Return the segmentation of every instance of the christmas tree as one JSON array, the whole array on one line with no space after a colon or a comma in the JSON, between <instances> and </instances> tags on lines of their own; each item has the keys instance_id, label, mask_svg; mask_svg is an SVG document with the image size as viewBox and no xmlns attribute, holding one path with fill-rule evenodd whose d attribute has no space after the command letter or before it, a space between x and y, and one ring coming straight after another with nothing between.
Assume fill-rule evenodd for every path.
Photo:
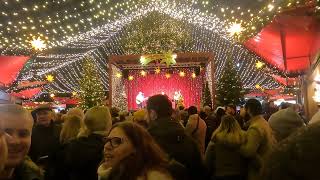
<instances>
[{"instance_id":1,"label":"christmas tree","mask_svg":"<svg viewBox=\"0 0 320 180\"><path fill-rule=\"evenodd\" d=\"M95 65L91 59L87 57L84 61L83 65L83 69L82 78L79 83L80 87L79 98L79 105L83 110L88 109L94 106L101 105L103 104L104 96L104 92L103 85L100 78L99 74Z\"/></svg>"},{"instance_id":2,"label":"christmas tree","mask_svg":"<svg viewBox=\"0 0 320 180\"><path fill-rule=\"evenodd\" d=\"M216 88L216 92L217 94L216 96L217 104L222 105L227 105L231 103L235 105L239 105L244 96L243 92L242 85L240 78L237 74L237 72L232 63L232 62L231 58L229 58L226 63L224 70L221 77L218 81Z\"/></svg>"},{"instance_id":3,"label":"christmas tree","mask_svg":"<svg viewBox=\"0 0 320 180\"><path fill-rule=\"evenodd\" d=\"M212 108L212 99L208 83L208 81L205 81L207 82L203 85L202 94L202 104L203 108L204 106L208 106Z\"/></svg>"}]
</instances>

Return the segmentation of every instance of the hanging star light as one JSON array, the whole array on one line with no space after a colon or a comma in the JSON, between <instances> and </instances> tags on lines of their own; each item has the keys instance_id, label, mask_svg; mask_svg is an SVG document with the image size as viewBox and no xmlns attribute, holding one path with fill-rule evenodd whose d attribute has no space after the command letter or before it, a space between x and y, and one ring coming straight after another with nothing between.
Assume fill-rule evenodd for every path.
<instances>
[{"instance_id":1,"label":"hanging star light","mask_svg":"<svg viewBox=\"0 0 320 180\"><path fill-rule=\"evenodd\" d=\"M166 73L165 76L168 80L171 76L170 73Z\"/></svg>"},{"instance_id":2,"label":"hanging star light","mask_svg":"<svg viewBox=\"0 0 320 180\"><path fill-rule=\"evenodd\" d=\"M196 74L194 73L192 73L191 77L194 78L196 78Z\"/></svg>"},{"instance_id":3,"label":"hanging star light","mask_svg":"<svg viewBox=\"0 0 320 180\"><path fill-rule=\"evenodd\" d=\"M155 73L158 74L161 72L160 68L159 67L155 69Z\"/></svg>"},{"instance_id":4,"label":"hanging star light","mask_svg":"<svg viewBox=\"0 0 320 180\"><path fill-rule=\"evenodd\" d=\"M46 48L46 45L44 41L40 39L42 38L38 37L36 40L35 38L30 42L33 49L41 51Z\"/></svg>"},{"instance_id":5,"label":"hanging star light","mask_svg":"<svg viewBox=\"0 0 320 180\"><path fill-rule=\"evenodd\" d=\"M116 77L119 78L123 77L122 76L122 74L120 73L116 73Z\"/></svg>"},{"instance_id":6,"label":"hanging star light","mask_svg":"<svg viewBox=\"0 0 320 180\"><path fill-rule=\"evenodd\" d=\"M180 78L181 77L185 77L185 72L181 71L179 73Z\"/></svg>"},{"instance_id":7,"label":"hanging star light","mask_svg":"<svg viewBox=\"0 0 320 180\"><path fill-rule=\"evenodd\" d=\"M135 78L132 76L130 76L128 77L129 81L131 81Z\"/></svg>"},{"instance_id":8,"label":"hanging star light","mask_svg":"<svg viewBox=\"0 0 320 180\"><path fill-rule=\"evenodd\" d=\"M240 35L240 33L244 30L241 24L239 23L233 23L230 27L228 31L230 35L230 36L234 37L232 36L236 36Z\"/></svg>"},{"instance_id":9,"label":"hanging star light","mask_svg":"<svg viewBox=\"0 0 320 180\"><path fill-rule=\"evenodd\" d=\"M256 68L259 69L261 69L265 64L263 62L259 61L256 63Z\"/></svg>"},{"instance_id":10,"label":"hanging star light","mask_svg":"<svg viewBox=\"0 0 320 180\"><path fill-rule=\"evenodd\" d=\"M53 82L54 80L54 76L52 75L48 75L47 74L46 79L48 82Z\"/></svg>"},{"instance_id":11,"label":"hanging star light","mask_svg":"<svg viewBox=\"0 0 320 180\"><path fill-rule=\"evenodd\" d=\"M140 72L141 76L145 77L147 73L145 73L147 72L143 70Z\"/></svg>"}]
</instances>

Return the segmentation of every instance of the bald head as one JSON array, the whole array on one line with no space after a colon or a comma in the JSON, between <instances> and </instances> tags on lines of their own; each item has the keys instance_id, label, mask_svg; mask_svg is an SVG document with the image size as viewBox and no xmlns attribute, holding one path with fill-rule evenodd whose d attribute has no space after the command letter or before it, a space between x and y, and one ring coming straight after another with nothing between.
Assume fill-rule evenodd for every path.
<instances>
[{"instance_id":1,"label":"bald head","mask_svg":"<svg viewBox=\"0 0 320 180\"><path fill-rule=\"evenodd\" d=\"M7 133L6 140L8 147L8 158L5 166L14 168L22 163L29 150L31 143L31 137L33 122L31 114L25 109L22 106L10 104L2 104L0 107L0 122L2 125L3 130Z\"/></svg>"}]
</instances>

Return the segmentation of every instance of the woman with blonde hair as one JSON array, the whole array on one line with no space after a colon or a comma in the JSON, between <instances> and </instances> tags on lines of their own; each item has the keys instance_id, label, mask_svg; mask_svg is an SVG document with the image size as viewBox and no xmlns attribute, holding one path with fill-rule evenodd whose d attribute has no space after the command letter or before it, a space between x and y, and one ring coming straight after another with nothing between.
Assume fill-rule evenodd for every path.
<instances>
[{"instance_id":1,"label":"woman with blonde hair","mask_svg":"<svg viewBox=\"0 0 320 180\"><path fill-rule=\"evenodd\" d=\"M83 120L84 124L83 130L81 136L71 141L70 142L66 150L65 157L66 157L65 161L67 165L68 172L68 176L70 180L93 179L98 179L96 171L102 159L104 143L104 139L108 134L112 126L112 121L109 109L106 107L101 106L97 106L92 108L87 111L85 115Z\"/></svg>"},{"instance_id":2,"label":"woman with blonde hair","mask_svg":"<svg viewBox=\"0 0 320 180\"><path fill-rule=\"evenodd\" d=\"M208 168L210 172L214 172L211 175L212 178L218 180L245 180L247 175L247 162L245 158L240 154L240 149L241 145L245 143L245 132L241 130L241 128L237 121L232 115L226 115L222 117L221 125L220 123L219 127L213 133L205 155L205 161Z\"/></svg>"},{"instance_id":3,"label":"woman with blonde hair","mask_svg":"<svg viewBox=\"0 0 320 180\"><path fill-rule=\"evenodd\" d=\"M63 144L64 144L76 138L79 133L80 128L82 123L80 117L73 115L66 115L64 118L64 123L62 127L62 129L60 133L60 143Z\"/></svg>"}]
</instances>

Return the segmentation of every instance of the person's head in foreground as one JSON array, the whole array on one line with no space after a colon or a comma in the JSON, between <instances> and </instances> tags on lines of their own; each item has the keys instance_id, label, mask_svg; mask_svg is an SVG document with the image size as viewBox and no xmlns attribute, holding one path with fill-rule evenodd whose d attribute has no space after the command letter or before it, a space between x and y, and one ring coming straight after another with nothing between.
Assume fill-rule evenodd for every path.
<instances>
[{"instance_id":1,"label":"person's head in foreground","mask_svg":"<svg viewBox=\"0 0 320 180\"><path fill-rule=\"evenodd\" d=\"M78 134L81 136L88 136L93 133L103 134L107 134L111 128L112 126L112 122L111 115L109 109L109 108L102 106L95 106L97 107L93 107L87 110L84 117L84 126L82 131Z\"/></svg>"},{"instance_id":2,"label":"person's head in foreground","mask_svg":"<svg viewBox=\"0 0 320 180\"><path fill-rule=\"evenodd\" d=\"M15 168L23 163L28 153L31 143L31 137L33 122L31 114L21 106L17 105L9 104L2 104L0 107L0 121L3 125L3 129L6 134L9 134L5 137L8 148L8 156L7 160L5 164L5 170L0 173L0 177L8 178L12 178L11 177Z\"/></svg>"},{"instance_id":3,"label":"person's head in foreground","mask_svg":"<svg viewBox=\"0 0 320 180\"><path fill-rule=\"evenodd\" d=\"M246 114L248 114L251 118L257 116L262 115L263 111L262 113L262 106L260 102L258 100L254 99L250 99L246 102L245 106L245 110Z\"/></svg>"},{"instance_id":4,"label":"person's head in foreground","mask_svg":"<svg viewBox=\"0 0 320 180\"><path fill-rule=\"evenodd\" d=\"M5 133L3 125L3 122L0 117L0 172L2 171L6 162L7 158L7 153L8 153L7 149L7 145L5 139Z\"/></svg>"},{"instance_id":5,"label":"person's head in foreground","mask_svg":"<svg viewBox=\"0 0 320 180\"><path fill-rule=\"evenodd\" d=\"M212 136L212 140L215 142L219 141L217 142L223 143L227 145L239 145L243 143L245 139L244 136L244 135L239 124L235 118L231 115L225 115L224 117L223 115L221 122L219 126L214 132Z\"/></svg>"},{"instance_id":6,"label":"person's head in foreground","mask_svg":"<svg viewBox=\"0 0 320 180\"><path fill-rule=\"evenodd\" d=\"M82 121L80 117L75 115L65 115L65 118L64 123L62 127L62 129L60 133L60 143L63 144L64 144L76 138L79 133L82 123Z\"/></svg>"},{"instance_id":7,"label":"person's head in foreground","mask_svg":"<svg viewBox=\"0 0 320 180\"><path fill-rule=\"evenodd\" d=\"M320 159L320 146L319 142L320 132L320 123L316 123L309 126L302 128L295 133L279 143L279 144L276 148L270 155L267 159L266 163L262 172L262 180L319 180L319 174L318 170Z\"/></svg>"},{"instance_id":8,"label":"person's head in foreground","mask_svg":"<svg viewBox=\"0 0 320 180\"><path fill-rule=\"evenodd\" d=\"M147 102L147 106L148 116L149 120L151 121L163 118L170 118L172 114L173 110L172 108L172 104L168 97L165 95L156 95L151 97L150 97Z\"/></svg>"},{"instance_id":9,"label":"person's head in foreground","mask_svg":"<svg viewBox=\"0 0 320 180\"><path fill-rule=\"evenodd\" d=\"M74 108L70 109L67 113L67 115L73 116L71 115L78 116L82 121L84 118L84 113L82 109L78 108Z\"/></svg>"},{"instance_id":10,"label":"person's head in foreground","mask_svg":"<svg viewBox=\"0 0 320 180\"><path fill-rule=\"evenodd\" d=\"M103 179L107 177L110 179L117 177L117 179L135 180L139 177L144 177L155 176L159 179L172 179L166 169L167 165L167 161L166 156L159 146L156 143L148 132L141 126L137 124L129 122L123 122L117 124L113 126L108 137L106 139L106 143L104 149L104 160L98 171L99 176Z\"/></svg>"}]
</instances>

